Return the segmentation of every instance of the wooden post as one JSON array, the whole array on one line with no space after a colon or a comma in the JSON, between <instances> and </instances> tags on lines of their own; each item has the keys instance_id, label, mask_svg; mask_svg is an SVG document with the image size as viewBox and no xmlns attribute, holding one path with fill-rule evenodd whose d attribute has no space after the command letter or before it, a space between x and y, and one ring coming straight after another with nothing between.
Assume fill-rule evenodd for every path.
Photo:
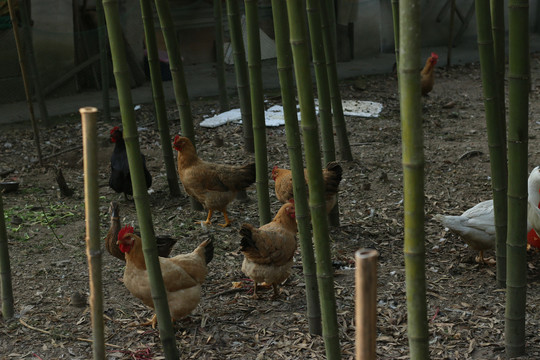
<instances>
[{"instance_id":1,"label":"wooden post","mask_svg":"<svg viewBox=\"0 0 540 360\"><path fill-rule=\"evenodd\" d=\"M377 333L376 329L377 279L377 264L378 252L373 249L360 249L355 254L356 269L355 278L355 286L356 290L355 301L356 343L356 360L376 360L376 337Z\"/></svg>"}]
</instances>

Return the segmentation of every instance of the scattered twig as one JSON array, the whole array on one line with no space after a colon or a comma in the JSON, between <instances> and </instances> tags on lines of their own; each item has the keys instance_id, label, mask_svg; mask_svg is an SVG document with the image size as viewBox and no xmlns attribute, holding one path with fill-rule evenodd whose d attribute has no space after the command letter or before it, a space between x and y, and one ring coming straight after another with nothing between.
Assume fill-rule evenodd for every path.
<instances>
[{"instance_id":1,"label":"scattered twig","mask_svg":"<svg viewBox=\"0 0 540 360\"><path fill-rule=\"evenodd\" d=\"M227 295L232 293L241 292L246 289L242 287L243 288L238 288L228 289L217 293L206 298L210 299L218 297L223 295Z\"/></svg>"},{"instance_id":2,"label":"scattered twig","mask_svg":"<svg viewBox=\"0 0 540 360\"><path fill-rule=\"evenodd\" d=\"M82 144L69 148L65 149L49 155L43 157L43 160L45 160L58 156L62 154L76 150L78 150L82 148Z\"/></svg>"},{"instance_id":3,"label":"scattered twig","mask_svg":"<svg viewBox=\"0 0 540 360\"><path fill-rule=\"evenodd\" d=\"M19 318L19 322L24 326L28 328L45 334L52 335L53 335L50 331L42 329L32 326L28 324L23 320ZM69 336L60 334L54 334L54 336L56 336L67 339L93 343L93 340L89 339L82 338ZM121 346L116 345L107 343L104 345L117 348L121 348Z\"/></svg>"},{"instance_id":4,"label":"scattered twig","mask_svg":"<svg viewBox=\"0 0 540 360\"><path fill-rule=\"evenodd\" d=\"M42 210L45 220L49 228L61 246L65 249L66 247L62 242L54 230L54 229L51 224L45 211L45 209L39 197L35 197L38 201Z\"/></svg>"},{"instance_id":5,"label":"scattered twig","mask_svg":"<svg viewBox=\"0 0 540 360\"><path fill-rule=\"evenodd\" d=\"M63 196L70 197L72 196L74 192L73 189L69 188L63 175L62 169L60 168L56 168L55 171L55 177L59 187L60 191Z\"/></svg>"}]
</instances>

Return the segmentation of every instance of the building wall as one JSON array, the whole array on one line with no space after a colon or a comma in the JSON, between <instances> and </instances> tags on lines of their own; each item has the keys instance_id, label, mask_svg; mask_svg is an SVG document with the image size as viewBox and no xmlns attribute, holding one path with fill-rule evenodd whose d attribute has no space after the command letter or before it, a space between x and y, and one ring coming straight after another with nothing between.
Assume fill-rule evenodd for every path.
<instances>
[{"instance_id":1,"label":"building wall","mask_svg":"<svg viewBox=\"0 0 540 360\"><path fill-rule=\"evenodd\" d=\"M337 6L338 48L341 54L340 61L344 61L394 51L393 25L390 0L336 0ZM72 1L62 0L32 0L33 38L36 59L43 84L50 84L75 66ZM208 1L170 0L171 10L174 19L181 50L185 64L208 63L214 61L213 36L214 36L212 3ZM0 102L24 101L24 92L12 30L3 30L0 35ZM448 44L449 24L449 8L441 12L444 0L421 0L422 28L422 47L444 47ZM127 39L138 62L143 63L144 37L139 5L127 0L120 0L121 21ZM271 13L267 0L260 2L261 28L272 38ZM540 30L538 19L540 5L536 2L530 2L530 23L532 29ZM469 24L461 39L475 42L476 26L474 13ZM75 80L70 80L58 91L50 96L62 95L76 91ZM468 0L456 0L456 5L465 17L470 5L475 2ZM227 23L226 8L223 4L223 20L227 42ZM454 33L458 31L462 23L456 16ZM92 7L95 0L87 0L87 6ZM160 28L156 15L156 31ZM508 0L504 1L507 9Z\"/></svg>"}]
</instances>

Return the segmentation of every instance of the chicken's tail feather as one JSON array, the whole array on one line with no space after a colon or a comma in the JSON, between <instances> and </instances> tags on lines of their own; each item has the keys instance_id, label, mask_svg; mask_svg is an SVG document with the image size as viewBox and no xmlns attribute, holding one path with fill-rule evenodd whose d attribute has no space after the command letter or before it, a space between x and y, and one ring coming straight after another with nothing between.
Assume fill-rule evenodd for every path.
<instances>
[{"instance_id":1,"label":"chicken's tail feather","mask_svg":"<svg viewBox=\"0 0 540 360\"><path fill-rule=\"evenodd\" d=\"M213 239L209 239L205 247L205 251L204 256L205 254L205 260L206 264L211 263L209 262L213 259L214 253L214 243Z\"/></svg>"},{"instance_id":2,"label":"chicken's tail feather","mask_svg":"<svg viewBox=\"0 0 540 360\"><path fill-rule=\"evenodd\" d=\"M251 226L247 224L243 224L239 232L242 237L240 244L241 248L240 247L240 251L247 251L250 249L256 248L256 244L254 240L253 241Z\"/></svg>"},{"instance_id":3,"label":"chicken's tail feather","mask_svg":"<svg viewBox=\"0 0 540 360\"><path fill-rule=\"evenodd\" d=\"M343 170L340 164L335 161L331 161L326 166L325 179L326 192L331 193L337 193L338 191L339 185L342 179Z\"/></svg>"}]
</instances>

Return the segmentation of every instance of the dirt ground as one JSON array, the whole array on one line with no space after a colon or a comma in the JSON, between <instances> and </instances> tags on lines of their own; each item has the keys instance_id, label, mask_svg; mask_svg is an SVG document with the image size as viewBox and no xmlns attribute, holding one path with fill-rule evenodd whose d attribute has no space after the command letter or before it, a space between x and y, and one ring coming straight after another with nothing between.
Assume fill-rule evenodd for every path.
<instances>
[{"instance_id":1,"label":"dirt ground","mask_svg":"<svg viewBox=\"0 0 540 360\"><path fill-rule=\"evenodd\" d=\"M91 358L88 268L86 260L81 133L79 115L74 113L50 129L41 129L41 143L47 166L38 166L31 127L4 127L0 136L2 178L20 181L20 190L4 194L4 207L8 232L16 317L10 320L0 318L0 359L86 359ZM432 219L434 214L458 214L481 201L491 198L490 171L479 69L476 64L437 70L435 89L423 102L424 118L427 306L429 319L430 349L432 359L495 359L504 357L504 315L505 291L496 288L495 267L474 263L475 252ZM224 229L215 225L205 228L193 223L207 214L191 210L188 197L170 198L151 106L145 105L137 112L141 147L153 177L150 200L156 232L171 234L179 239L172 254L190 251L211 234L215 239L216 249L199 307L187 318L175 323L177 343L183 359L325 359L323 338L309 335L300 252L295 256L294 272L282 288L281 299L271 300L271 290L263 291L261 300L251 299L252 285L242 272L238 229L242 222L258 224L255 186L248 188L250 203L234 202L229 206L234 226ZM354 359L354 251L366 247L378 249L380 256L378 263L377 352L380 359L408 359L408 349L403 250L403 209L399 105L395 75L378 75L342 81L342 98L382 102L384 108L378 118L346 117L354 161L341 163L345 174L339 190L340 226L331 230L332 257L337 266L334 275L340 338L343 359ZM104 310L108 359L163 359L158 330L131 326L152 316L153 312L127 291L122 282L124 263L103 252ZM241 125L229 124L213 129L200 128L199 121L219 108L215 98L192 101L199 155L206 160L241 164L253 158L242 149ZM138 224L134 204L108 188L109 160L113 145L108 142L109 129L121 122L117 117L112 123L99 122L100 194L101 232L104 237L109 225L108 205L111 200L120 201L122 222ZM526 359L540 359L540 316L537 311L540 259L538 253L529 253ZM539 151L534 148L540 125L535 119L540 107L538 100L539 62L533 57L530 129L529 170L540 162ZM267 129L269 165L289 166L283 126ZM54 168L61 168L69 186L76 191L72 197L60 197L54 175ZM179 132L178 112L172 103L169 112L171 134ZM280 207L269 180L272 213ZM279 97L269 96L268 105L279 103ZM242 282L243 288L232 289L232 282ZM67 148L72 151L50 156Z\"/></svg>"}]
</instances>

